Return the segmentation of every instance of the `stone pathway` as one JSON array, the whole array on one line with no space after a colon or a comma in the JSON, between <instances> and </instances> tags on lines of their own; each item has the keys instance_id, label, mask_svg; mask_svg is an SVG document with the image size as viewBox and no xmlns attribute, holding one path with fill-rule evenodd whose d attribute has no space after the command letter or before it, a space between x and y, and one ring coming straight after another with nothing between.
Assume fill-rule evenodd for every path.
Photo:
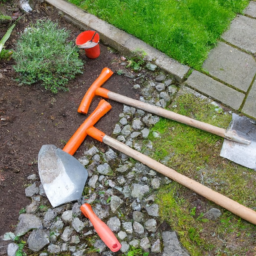
<instances>
[{"instance_id":1,"label":"stone pathway","mask_svg":"<svg viewBox=\"0 0 256 256\"><path fill-rule=\"evenodd\" d=\"M221 39L216 48L212 50L203 65L203 70L206 70L205 74L193 71L186 82L187 85L219 101L224 104L242 112L244 114L252 118L256 119L256 83L255 79L256 71L256 63L255 59L256 53L256 2L252 1L244 12L244 15L239 15L233 20L229 29L222 35Z\"/></svg>"}]
</instances>

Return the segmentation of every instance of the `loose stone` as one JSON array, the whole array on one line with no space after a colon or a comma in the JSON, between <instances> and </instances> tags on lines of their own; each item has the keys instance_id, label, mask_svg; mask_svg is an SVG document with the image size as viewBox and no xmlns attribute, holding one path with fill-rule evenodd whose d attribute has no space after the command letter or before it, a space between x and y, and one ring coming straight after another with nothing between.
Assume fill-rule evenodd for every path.
<instances>
[{"instance_id":1,"label":"loose stone","mask_svg":"<svg viewBox=\"0 0 256 256\"><path fill-rule=\"evenodd\" d=\"M99 150L94 146L92 147L88 150L84 152L84 155L92 156L99 152Z\"/></svg>"},{"instance_id":2,"label":"loose stone","mask_svg":"<svg viewBox=\"0 0 256 256\"><path fill-rule=\"evenodd\" d=\"M140 85L138 84L136 84L132 87L135 89L139 89L140 87Z\"/></svg>"},{"instance_id":3,"label":"loose stone","mask_svg":"<svg viewBox=\"0 0 256 256\"><path fill-rule=\"evenodd\" d=\"M51 231L53 231L59 233L59 231L63 229L64 225L64 223L60 220L56 221L51 227Z\"/></svg>"},{"instance_id":4,"label":"loose stone","mask_svg":"<svg viewBox=\"0 0 256 256\"><path fill-rule=\"evenodd\" d=\"M41 229L36 229L38 230L33 230L29 236L28 241L27 239L29 249L35 252L37 252L44 248L45 246L49 244L49 237L45 231Z\"/></svg>"},{"instance_id":5,"label":"loose stone","mask_svg":"<svg viewBox=\"0 0 256 256\"><path fill-rule=\"evenodd\" d=\"M74 230L70 227L65 227L63 234L62 233L61 238L64 242L68 242L70 239L71 235L73 231Z\"/></svg>"},{"instance_id":6,"label":"loose stone","mask_svg":"<svg viewBox=\"0 0 256 256\"><path fill-rule=\"evenodd\" d=\"M174 95L177 91L177 87L174 85L170 86L169 85L168 90L169 94Z\"/></svg>"},{"instance_id":7,"label":"loose stone","mask_svg":"<svg viewBox=\"0 0 256 256\"><path fill-rule=\"evenodd\" d=\"M132 191L131 196L133 197L142 199L143 198L145 194L149 192L149 187L147 185L133 184L132 187Z\"/></svg>"},{"instance_id":8,"label":"loose stone","mask_svg":"<svg viewBox=\"0 0 256 256\"><path fill-rule=\"evenodd\" d=\"M131 135L132 140L133 139L139 137L141 134L141 132L133 132Z\"/></svg>"},{"instance_id":9,"label":"loose stone","mask_svg":"<svg viewBox=\"0 0 256 256\"><path fill-rule=\"evenodd\" d=\"M140 243L140 247L144 250L146 251L147 250L151 247L150 242L148 238L149 237L144 237L146 238L141 239Z\"/></svg>"},{"instance_id":10,"label":"loose stone","mask_svg":"<svg viewBox=\"0 0 256 256\"><path fill-rule=\"evenodd\" d=\"M144 227L139 223L135 221L133 224L133 228L135 233L139 234L143 234L144 232Z\"/></svg>"},{"instance_id":11,"label":"loose stone","mask_svg":"<svg viewBox=\"0 0 256 256\"><path fill-rule=\"evenodd\" d=\"M132 234L133 232L132 222L125 222L122 224L123 228L127 233Z\"/></svg>"},{"instance_id":12,"label":"loose stone","mask_svg":"<svg viewBox=\"0 0 256 256\"><path fill-rule=\"evenodd\" d=\"M123 135L119 135L117 138L117 140L121 142L125 142L125 137Z\"/></svg>"},{"instance_id":13,"label":"loose stone","mask_svg":"<svg viewBox=\"0 0 256 256\"><path fill-rule=\"evenodd\" d=\"M130 135L131 131L131 126L130 125L126 125L126 127L125 125L121 132L123 136L128 137L126 136Z\"/></svg>"},{"instance_id":14,"label":"loose stone","mask_svg":"<svg viewBox=\"0 0 256 256\"><path fill-rule=\"evenodd\" d=\"M154 189L158 189L160 186L160 179L156 178L154 178L153 180L152 178L151 185L153 188Z\"/></svg>"},{"instance_id":15,"label":"loose stone","mask_svg":"<svg viewBox=\"0 0 256 256\"><path fill-rule=\"evenodd\" d=\"M163 83L158 83L156 86L156 90L160 92L165 90L165 84Z\"/></svg>"},{"instance_id":16,"label":"loose stone","mask_svg":"<svg viewBox=\"0 0 256 256\"><path fill-rule=\"evenodd\" d=\"M150 130L146 128L145 128L141 131L142 135L143 138L148 138L148 137Z\"/></svg>"},{"instance_id":17,"label":"loose stone","mask_svg":"<svg viewBox=\"0 0 256 256\"><path fill-rule=\"evenodd\" d=\"M155 219L150 219L146 221L145 224L145 228L150 232L156 232L157 227L157 223Z\"/></svg>"},{"instance_id":18,"label":"loose stone","mask_svg":"<svg viewBox=\"0 0 256 256\"><path fill-rule=\"evenodd\" d=\"M60 252L60 246L52 244L48 246L48 252L54 254L56 254Z\"/></svg>"},{"instance_id":19,"label":"loose stone","mask_svg":"<svg viewBox=\"0 0 256 256\"><path fill-rule=\"evenodd\" d=\"M10 243L9 245L8 243L7 252L8 256L15 256L17 251L19 248L19 246L18 245L14 243Z\"/></svg>"},{"instance_id":20,"label":"loose stone","mask_svg":"<svg viewBox=\"0 0 256 256\"><path fill-rule=\"evenodd\" d=\"M126 118L122 117L124 118L121 118L119 122L123 125L126 125L128 123Z\"/></svg>"},{"instance_id":21,"label":"loose stone","mask_svg":"<svg viewBox=\"0 0 256 256\"><path fill-rule=\"evenodd\" d=\"M113 172L110 166L108 165L110 164L105 163L101 165L100 164L97 168L97 171L101 174L108 176L112 176L113 174Z\"/></svg>"},{"instance_id":22,"label":"loose stone","mask_svg":"<svg viewBox=\"0 0 256 256\"><path fill-rule=\"evenodd\" d=\"M142 222L144 219L144 214L138 211L134 211L133 214L133 220L138 222Z\"/></svg>"},{"instance_id":23,"label":"loose stone","mask_svg":"<svg viewBox=\"0 0 256 256\"><path fill-rule=\"evenodd\" d=\"M112 231L114 232L118 232L120 229L121 224L120 220L116 217L113 217L109 219L107 223L107 224Z\"/></svg>"},{"instance_id":24,"label":"loose stone","mask_svg":"<svg viewBox=\"0 0 256 256\"><path fill-rule=\"evenodd\" d=\"M99 253L103 252L106 248L106 247L105 243L101 240L100 239L98 240L94 243L94 247L99 250Z\"/></svg>"},{"instance_id":25,"label":"loose stone","mask_svg":"<svg viewBox=\"0 0 256 256\"><path fill-rule=\"evenodd\" d=\"M72 236L70 242L70 244L79 244L80 242L80 240L78 236Z\"/></svg>"},{"instance_id":26,"label":"loose stone","mask_svg":"<svg viewBox=\"0 0 256 256\"><path fill-rule=\"evenodd\" d=\"M80 219L76 217L72 222L72 226L78 233L82 231L85 226L85 223L80 220Z\"/></svg>"},{"instance_id":27,"label":"loose stone","mask_svg":"<svg viewBox=\"0 0 256 256\"><path fill-rule=\"evenodd\" d=\"M98 180L98 175L93 175L90 179L88 183L89 186L95 188L97 180Z\"/></svg>"},{"instance_id":28,"label":"loose stone","mask_svg":"<svg viewBox=\"0 0 256 256\"><path fill-rule=\"evenodd\" d=\"M211 220L217 220L221 215L221 211L219 209L215 208L211 208L209 211L204 214L204 217Z\"/></svg>"},{"instance_id":29,"label":"loose stone","mask_svg":"<svg viewBox=\"0 0 256 256\"><path fill-rule=\"evenodd\" d=\"M122 240L121 245L122 246L120 250L122 250L120 251L124 253L128 251L130 246L129 245L127 242L123 242Z\"/></svg>"},{"instance_id":30,"label":"loose stone","mask_svg":"<svg viewBox=\"0 0 256 256\"><path fill-rule=\"evenodd\" d=\"M158 75L155 79L157 82L161 82L165 80L166 78L167 77L163 74Z\"/></svg>"},{"instance_id":31,"label":"loose stone","mask_svg":"<svg viewBox=\"0 0 256 256\"><path fill-rule=\"evenodd\" d=\"M114 129L113 134L117 135L120 134L121 130L121 129L120 125L116 124Z\"/></svg>"},{"instance_id":32,"label":"loose stone","mask_svg":"<svg viewBox=\"0 0 256 256\"><path fill-rule=\"evenodd\" d=\"M173 80L171 79L169 79L164 82L165 86L168 86L172 84Z\"/></svg>"},{"instance_id":33,"label":"loose stone","mask_svg":"<svg viewBox=\"0 0 256 256\"><path fill-rule=\"evenodd\" d=\"M132 204L131 205L132 209L135 211L140 211L141 209L141 204L135 200L134 200Z\"/></svg>"},{"instance_id":34,"label":"loose stone","mask_svg":"<svg viewBox=\"0 0 256 256\"><path fill-rule=\"evenodd\" d=\"M158 204L152 204L151 206L145 207L148 214L148 215L156 217L160 216L159 215L159 208Z\"/></svg>"},{"instance_id":35,"label":"loose stone","mask_svg":"<svg viewBox=\"0 0 256 256\"><path fill-rule=\"evenodd\" d=\"M125 184L126 181L124 177L122 176L118 176L117 178L117 182L121 185Z\"/></svg>"},{"instance_id":36,"label":"loose stone","mask_svg":"<svg viewBox=\"0 0 256 256\"><path fill-rule=\"evenodd\" d=\"M39 205L39 202L33 200L31 204L27 206L26 207L26 212L27 214L31 214L35 213L38 209Z\"/></svg>"},{"instance_id":37,"label":"loose stone","mask_svg":"<svg viewBox=\"0 0 256 256\"><path fill-rule=\"evenodd\" d=\"M63 212L63 213L61 217L65 224L66 223L71 223L72 221L72 210L70 210Z\"/></svg>"},{"instance_id":38,"label":"loose stone","mask_svg":"<svg viewBox=\"0 0 256 256\"><path fill-rule=\"evenodd\" d=\"M78 159L78 160L82 165L87 166L89 163L90 162L87 157L82 157Z\"/></svg>"},{"instance_id":39,"label":"loose stone","mask_svg":"<svg viewBox=\"0 0 256 256\"><path fill-rule=\"evenodd\" d=\"M110 204L112 212L115 213L120 206L122 205L123 201L122 199L117 196L112 196L111 198L111 202Z\"/></svg>"},{"instance_id":40,"label":"loose stone","mask_svg":"<svg viewBox=\"0 0 256 256\"><path fill-rule=\"evenodd\" d=\"M32 174L28 176L27 179L30 180L36 180L37 178L36 174Z\"/></svg>"},{"instance_id":41,"label":"loose stone","mask_svg":"<svg viewBox=\"0 0 256 256\"><path fill-rule=\"evenodd\" d=\"M136 239L134 240L132 240L129 244L135 248L138 248L140 243L140 241Z\"/></svg>"},{"instance_id":42,"label":"loose stone","mask_svg":"<svg viewBox=\"0 0 256 256\"><path fill-rule=\"evenodd\" d=\"M129 168L129 166L127 165L122 165L122 166L116 169L116 171L122 173L126 172Z\"/></svg>"},{"instance_id":43,"label":"loose stone","mask_svg":"<svg viewBox=\"0 0 256 256\"><path fill-rule=\"evenodd\" d=\"M55 211L51 209L48 209L44 217L44 226L49 226L50 223L57 215Z\"/></svg>"},{"instance_id":44,"label":"loose stone","mask_svg":"<svg viewBox=\"0 0 256 256\"><path fill-rule=\"evenodd\" d=\"M127 185L125 186L124 187L122 191L123 194L125 198L126 198L130 197L131 193L130 187Z\"/></svg>"},{"instance_id":45,"label":"loose stone","mask_svg":"<svg viewBox=\"0 0 256 256\"><path fill-rule=\"evenodd\" d=\"M96 154L95 154L92 159L93 159L94 162L98 163L102 162L101 161L100 155Z\"/></svg>"},{"instance_id":46,"label":"loose stone","mask_svg":"<svg viewBox=\"0 0 256 256\"><path fill-rule=\"evenodd\" d=\"M122 231L121 230L118 234L118 237L122 240L124 240L127 236L126 232Z\"/></svg>"},{"instance_id":47,"label":"loose stone","mask_svg":"<svg viewBox=\"0 0 256 256\"><path fill-rule=\"evenodd\" d=\"M107 152L105 154L107 161L109 161L113 160L117 158L117 155L115 151L113 151L110 147ZM121 129L120 130L121 132Z\"/></svg>"},{"instance_id":48,"label":"loose stone","mask_svg":"<svg viewBox=\"0 0 256 256\"><path fill-rule=\"evenodd\" d=\"M21 214L19 217L19 222L16 228L15 235L17 236L21 236L27 233L29 230L34 229L42 228L42 224L41 220L37 217L31 214Z\"/></svg>"},{"instance_id":49,"label":"loose stone","mask_svg":"<svg viewBox=\"0 0 256 256\"><path fill-rule=\"evenodd\" d=\"M39 193L39 189L36 185L36 183L35 183L31 185L25 189L25 195L28 197L32 197L37 194Z\"/></svg>"},{"instance_id":50,"label":"loose stone","mask_svg":"<svg viewBox=\"0 0 256 256\"><path fill-rule=\"evenodd\" d=\"M172 99L171 98L166 92L161 92L159 96L161 96L159 97L163 99L167 102L168 102Z\"/></svg>"},{"instance_id":51,"label":"loose stone","mask_svg":"<svg viewBox=\"0 0 256 256\"><path fill-rule=\"evenodd\" d=\"M61 247L61 251L68 251L68 244L67 243L63 243Z\"/></svg>"},{"instance_id":52,"label":"loose stone","mask_svg":"<svg viewBox=\"0 0 256 256\"><path fill-rule=\"evenodd\" d=\"M158 239L152 244L151 251L153 253L161 253L161 246L160 239Z\"/></svg>"},{"instance_id":53,"label":"loose stone","mask_svg":"<svg viewBox=\"0 0 256 256\"><path fill-rule=\"evenodd\" d=\"M149 127L154 125L160 120L159 117L155 116L152 116L152 114L150 114L146 115L145 117L143 117L142 121Z\"/></svg>"},{"instance_id":54,"label":"loose stone","mask_svg":"<svg viewBox=\"0 0 256 256\"><path fill-rule=\"evenodd\" d=\"M155 71L157 67L156 65L149 63L147 63L146 66L147 69L151 71Z\"/></svg>"},{"instance_id":55,"label":"loose stone","mask_svg":"<svg viewBox=\"0 0 256 256\"><path fill-rule=\"evenodd\" d=\"M81 250L80 250L74 253L73 252L73 256L81 256L86 255L84 253L85 249Z\"/></svg>"}]
</instances>

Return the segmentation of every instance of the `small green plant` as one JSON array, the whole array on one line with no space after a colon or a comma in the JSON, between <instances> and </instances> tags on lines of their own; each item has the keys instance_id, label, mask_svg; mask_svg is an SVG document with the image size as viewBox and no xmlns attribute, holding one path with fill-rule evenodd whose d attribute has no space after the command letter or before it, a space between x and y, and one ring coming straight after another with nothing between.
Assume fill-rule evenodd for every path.
<instances>
[{"instance_id":1,"label":"small green plant","mask_svg":"<svg viewBox=\"0 0 256 256\"><path fill-rule=\"evenodd\" d=\"M132 53L131 57L129 57L127 63L128 63L126 67L128 68L129 67L136 71L138 71L142 69L140 68L144 65L145 61L144 58L146 54L144 52L140 51L136 51Z\"/></svg>"},{"instance_id":2,"label":"small green plant","mask_svg":"<svg viewBox=\"0 0 256 256\"><path fill-rule=\"evenodd\" d=\"M126 255L129 256L147 256L150 254L147 252L143 252L141 248L136 249L135 247L131 247L131 248Z\"/></svg>"},{"instance_id":3,"label":"small green plant","mask_svg":"<svg viewBox=\"0 0 256 256\"><path fill-rule=\"evenodd\" d=\"M58 28L58 24L51 21L40 20L34 25L32 25L23 33L18 41L16 52L12 55L16 62L14 67L15 71L19 73L18 81L22 84L26 84L30 85L40 81L44 88L56 94L59 90L68 91L67 85L69 81L74 78L76 74L82 74L83 62L79 58L78 49L73 42L67 42L67 38L69 37L69 33L67 30Z\"/></svg>"},{"instance_id":4,"label":"small green plant","mask_svg":"<svg viewBox=\"0 0 256 256\"><path fill-rule=\"evenodd\" d=\"M43 212L48 210L48 207L44 205L40 205L39 207L40 211L44 211Z\"/></svg>"},{"instance_id":5,"label":"small green plant","mask_svg":"<svg viewBox=\"0 0 256 256\"><path fill-rule=\"evenodd\" d=\"M23 208L19 211L19 215L20 214L26 213L26 212L25 208Z\"/></svg>"},{"instance_id":6,"label":"small green plant","mask_svg":"<svg viewBox=\"0 0 256 256\"><path fill-rule=\"evenodd\" d=\"M19 236L17 236L14 238L14 242L18 243L18 250L16 252L15 256L22 256L26 255L23 251L23 249L26 243L25 241L21 240Z\"/></svg>"}]
</instances>

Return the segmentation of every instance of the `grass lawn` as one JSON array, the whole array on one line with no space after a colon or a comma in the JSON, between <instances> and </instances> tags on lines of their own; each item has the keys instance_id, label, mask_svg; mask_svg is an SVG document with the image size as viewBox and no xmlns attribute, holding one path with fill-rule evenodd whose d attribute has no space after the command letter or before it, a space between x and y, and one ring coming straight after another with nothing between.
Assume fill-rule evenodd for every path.
<instances>
[{"instance_id":1,"label":"grass lawn","mask_svg":"<svg viewBox=\"0 0 256 256\"><path fill-rule=\"evenodd\" d=\"M144 41L182 63L190 66L196 69L200 69L204 61L207 57L209 50L214 47L217 40L220 36L228 27L231 21L237 13L241 13L250 0L157 0L145 0L143 1L135 0L69 0L68 1L95 15L104 20Z\"/></svg>"}]
</instances>

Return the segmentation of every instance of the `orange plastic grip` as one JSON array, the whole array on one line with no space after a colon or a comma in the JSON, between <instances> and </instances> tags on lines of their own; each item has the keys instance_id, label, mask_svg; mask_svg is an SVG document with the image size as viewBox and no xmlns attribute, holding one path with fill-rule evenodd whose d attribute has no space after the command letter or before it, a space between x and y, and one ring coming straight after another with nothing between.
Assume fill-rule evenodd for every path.
<instances>
[{"instance_id":1,"label":"orange plastic grip","mask_svg":"<svg viewBox=\"0 0 256 256\"><path fill-rule=\"evenodd\" d=\"M91 205L84 203L80 208L85 217L86 217L90 220L99 236L106 245L112 252L116 252L120 250L121 249L121 245L118 240L108 226L102 221L101 221L93 211Z\"/></svg>"},{"instance_id":2,"label":"orange plastic grip","mask_svg":"<svg viewBox=\"0 0 256 256\"><path fill-rule=\"evenodd\" d=\"M103 116L111 109L111 105L109 103L102 99L95 110L92 113L83 123L77 130L67 143L63 149L63 150L71 155L73 155L82 143L86 137L87 135L87 130L91 127Z\"/></svg>"},{"instance_id":3,"label":"orange plastic grip","mask_svg":"<svg viewBox=\"0 0 256 256\"><path fill-rule=\"evenodd\" d=\"M87 114L91 103L93 98L95 95L96 89L103 85L112 75L114 73L108 68L104 68L99 76L93 83L87 91L82 100L79 106L78 111L79 113L83 113Z\"/></svg>"},{"instance_id":4,"label":"orange plastic grip","mask_svg":"<svg viewBox=\"0 0 256 256\"><path fill-rule=\"evenodd\" d=\"M87 135L88 135L93 138L101 142L103 142L103 139L105 135L105 133L101 132L101 131L94 127L92 127L87 130Z\"/></svg>"}]
</instances>

